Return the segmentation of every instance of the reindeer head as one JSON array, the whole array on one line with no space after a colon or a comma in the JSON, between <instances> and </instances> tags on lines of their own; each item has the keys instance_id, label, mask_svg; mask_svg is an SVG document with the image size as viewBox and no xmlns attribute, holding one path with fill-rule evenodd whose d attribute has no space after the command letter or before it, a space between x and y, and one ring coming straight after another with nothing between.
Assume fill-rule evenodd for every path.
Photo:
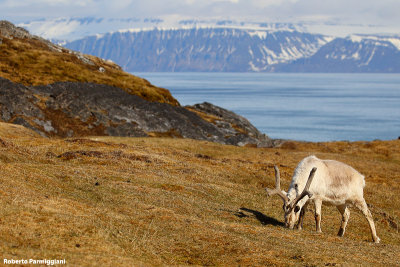
<instances>
[{"instance_id":1,"label":"reindeer head","mask_svg":"<svg viewBox=\"0 0 400 267\"><path fill-rule=\"evenodd\" d=\"M268 196L274 195L276 194L280 196L284 202L283 207L284 212L285 226L293 230L295 224L299 219L301 209L303 205L298 204L300 200L307 196L311 198L312 194L308 191L315 174L317 168L314 167L311 171L306 184L301 194L300 194L293 199L289 199L286 192L280 189L280 175L278 167L274 165L275 173L276 185L275 189L271 189L267 188L266 189Z\"/></svg>"}]
</instances>

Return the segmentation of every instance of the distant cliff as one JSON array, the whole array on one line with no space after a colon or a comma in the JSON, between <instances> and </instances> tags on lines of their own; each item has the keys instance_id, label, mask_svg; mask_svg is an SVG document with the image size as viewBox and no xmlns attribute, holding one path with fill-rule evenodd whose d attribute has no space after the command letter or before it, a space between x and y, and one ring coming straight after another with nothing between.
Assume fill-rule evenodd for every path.
<instances>
[{"instance_id":1,"label":"distant cliff","mask_svg":"<svg viewBox=\"0 0 400 267\"><path fill-rule=\"evenodd\" d=\"M65 47L103 58L110 59L119 64L126 70L132 72L150 72L155 71L168 72L191 71L214 72L400 72L400 36L375 36L355 35L344 38L338 38L301 32L292 29L270 30L239 29L219 27L221 28L199 28L168 30L143 30L119 31L102 35L92 36L66 43Z\"/></svg>"},{"instance_id":2,"label":"distant cliff","mask_svg":"<svg viewBox=\"0 0 400 267\"><path fill-rule=\"evenodd\" d=\"M400 73L400 38L388 37L364 36L350 36L346 38L338 38L320 48L315 54L310 57L298 59L288 64L279 64L273 67L275 72L320 72L351 73L363 72L366 73Z\"/></svg>"},{"instance_id":3,"label":"distant cliff","mask_svg":"<svg viewBox=\"0 0 400 267\"><path fill-rule=\"evenodd\" d=\"M223 28L213 28L195 29L163 30L157 30L133 32L125 31L112 33L101 36L93 36L65 44L65 47L118 62L124 69L131 72L138 71L219 71L233 72L265 71L272 65L310 56L331 39L327 37L293 31L282 31L270 32Z\"/></svg>"}]
</instances>

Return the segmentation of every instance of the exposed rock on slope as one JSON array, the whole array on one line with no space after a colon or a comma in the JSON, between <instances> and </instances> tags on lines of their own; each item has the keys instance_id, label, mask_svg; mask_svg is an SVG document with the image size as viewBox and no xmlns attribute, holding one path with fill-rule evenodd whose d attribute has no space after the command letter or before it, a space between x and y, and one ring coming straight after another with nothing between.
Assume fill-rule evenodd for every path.
<instances>
[{"instance_id":1,"label":"exposed rock on slope","mask_svg":"<svg viewBox=\"0 0 400 267\"><path fill-rule=\"evenodd\" d=\"M224 144L240 145L253 144L259 146L272 146L273 142L266 136L262 134L244 118L233 113L207 103L187 108L179 107L163 103L147 101L137 96L129 94L121 89L115 87L90 83L60 82L45 86L30 87L15 83L0 77L0 112L2 121L23 125L39 133L43 136L56 136L65 137L91 135L129 136L161 136L180 137L212 141Z\"/></svg>"},{"instance_id":2,"label":"exposed rock on slope","mask_svg":"<svg viewBox=\"0 0 400 267\"><path fill-rule=\"evenodd\" d=\"M26 38L31 36L28 31L27 31L24 29L23 28L14 26L12 23L2 20L4 21L0 21L0 36L2 36L10 39L11 38L15 37L18 38Z\"/></svg>"},{"instance_id":3,"label":"exposed rock on slope","mask_svg":"<svg viewBox=\"0 0 400 267\"><path fill-rule=\"evenodd\" d=\"M259 132L257 128L252 125L247 119L230 111L207 102L190 106L186 106L186 108L199 114L202 118L218 127L219 130L223 133L226 138L230 143L234 143L239 145L252 144L256 144L259 146L271 146L279 143L279 140L273 140L269 139L266 135Z\"/></svg>"}]
</instances>

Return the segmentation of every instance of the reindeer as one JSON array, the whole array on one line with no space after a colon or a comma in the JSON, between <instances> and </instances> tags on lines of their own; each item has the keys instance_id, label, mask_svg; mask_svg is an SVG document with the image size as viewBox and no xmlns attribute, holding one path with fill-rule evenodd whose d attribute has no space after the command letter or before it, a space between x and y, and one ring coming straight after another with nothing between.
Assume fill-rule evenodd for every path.
<instances>
[{"instance_id":1,"label":"reindeer","mask_svg":"<svg viewBox=\"0 0 400 267\"><path fill-rule=\"evenodd\" d=\"M296 226L300 231L302 228L304 215L310 201L314 202L315 208L316 231L321 233L321 209L322 203L336 206L342 216L341 225L337 236L344 236L347 223L350 215L349 206L353 206L359 209L365 216L369 224L373 241L378 244L381 240L377 235L373 219L363 196L363 189L365 186L364 176L350 166L334 160L321 160L314 156L310 156L303 159L296 168L290 185L287 193L280 189L280 176L278 167L275 166L276 189L272 189L266 188L268 196L276 194L281 197L284 203L283 207L285 222L285 226L292 229Z\"/></svg>"}]
</instances>

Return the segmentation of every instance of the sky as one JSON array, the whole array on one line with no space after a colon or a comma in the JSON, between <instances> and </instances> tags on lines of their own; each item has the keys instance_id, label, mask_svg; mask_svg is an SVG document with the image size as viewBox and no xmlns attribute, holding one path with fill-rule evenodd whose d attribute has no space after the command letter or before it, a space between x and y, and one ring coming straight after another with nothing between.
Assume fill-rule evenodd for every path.
<instances>
[{"instance_id":1,"label":"sky","mask_svg":"<svg viewBox=\"0 0 400 267\"><path fill-rule=\"evenodd\" d=\"M208 19L212 18L261 21L270 22L309 22L360 25L376 25L387 28L394 33L400 33L400 0L274 0L110 0L0 0L0 19L5 19L17 23L41 19L52 19L62 17L72 17L121 18L166 17Z\"/></svg>"},{"instance_id":2,"label":"sky","mask_svg":"<svg viewBox=\"0 0 400 267\"><path fill-rule=\"evenodd\" d=\"M278 20L286 22L309 20L319 20L345 23L386 25L391 26L400 25L400 0L394 0L267 0L111 0L0 0L0 13L2 17L16 21L21 21L42 18L69 17L85 17L89 16L98 17L138 17L142 16L153 17L172 15L190 16L203 18L212 17L217 17L236 18L234 17Z\"/></svg>"}]
</instances>

